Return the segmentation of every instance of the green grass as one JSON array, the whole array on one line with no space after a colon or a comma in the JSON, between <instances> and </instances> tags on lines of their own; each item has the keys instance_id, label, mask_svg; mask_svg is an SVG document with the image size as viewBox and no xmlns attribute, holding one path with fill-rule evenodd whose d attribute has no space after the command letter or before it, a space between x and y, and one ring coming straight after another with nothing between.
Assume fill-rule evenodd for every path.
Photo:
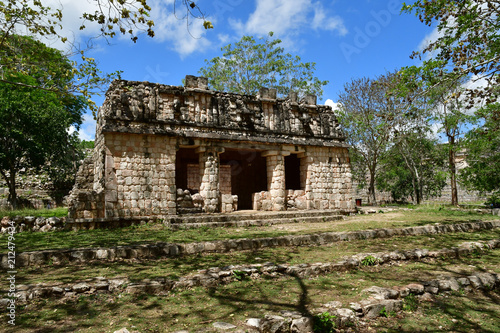
<instances>
[{"instance_id":1,"label":"green grass","mask_svg":"<svg viewBox=\"0 0 500 333\"><path fill-rule=\"evenodd\" d=\"M64 207L57 207L59 208L47 209L30 209L8 210L0 210L0 217L7 216L11 217L20 216L24 216L47 217L65 217L68 213L68 209Z\"/></svg>"},{"instance_id":2,"label":"green grass","mask_svg":"<svg viewBox=\"0 0 500 333\"><path fill-rule=\"evenodd\" d=\"M194 330L211 328L212 322L221 321L242 325L247 318L260 318L269 313L277 314L281 310L299 311L304 314L312 314L311 310L333 300L339 301L346 307L351 302L358 302L368 296L360 291L373 285L384 287L398 286L448 275L461 276L486 269L490 270L499 267L500 251L494 250L482 257L468 257L457 259L434 260L422 263L409 263L396 266L371 266L347 272L338 272L314 278L285 277L237 281L212 288L198 287L171 292L165 295L154 295L102 294L94 296L82 296L68 300L39 300L31 301L28 308L17 308L17 325L15 329L8 327L3 317L0 323L5 332L30 332L36 330L43 332L65 332L70 331L93 332L112 332L123 327L142 332L171 332L183 329ZM495 320L500 310L497 294L492 290L489 294L477 294L469 298L455 294L438 297L437 309L430 304L420 304L417 310L405 312L369 323L379 331L398 332L416 332L427 326L432 331L446 331L471 332L483 327L485 332L498 332Z\"/></svg>"},{"instance_id":3,"label":"green grass","mask_svg":"<svg viewBox=\"0 0 500 333\"><path fill-rule=\"evenodd\" d=\"M71 265L66 264L24 268L18 272L17 281L22 284L60 281L67 283L76 280L82 280L99 276L112 277L127 277L132 280L137 280L167 277L174 280L201 269L207 269L213 267L221 267L243 263L250 264L261 264L267 262L273 262L277 264L296 264L320 262L334 262L339 260L343 257L360 253L386 252L396 250L409 250L417 248L425 248L431 250L437 250L444 247L449 248L456 246L461 243L471 241L486 241L500 238L500 229L471 233L458 233L435 235L431 237L422 236L404 237L396 237L385 239L363 240L336 243L330 246L324 246L281 248L273 248L256 251L246 251L226 253L201 255L143 261L128 261L107 262L97 261L85 264ZM484 257L483 253L478 252L470 256ZM495 259L490 263L496 263Z\"/></svg>"},{"instance_id":4,"label":"green grass","mask_svg":"<svg viewBox=\"0 0 500 333\"><path fill-rule=\"evenodd\" d=\"M300 223L290 225L293 227L299 226L303 227L294 231L286 230L281 226L234 228L208 228L172 231L160 223L149 223L145 225L114 229L107 229L72 231L60 231L45 233L22 232L16 235L16 247L18 252L52 249L57 249L83 247L108 247L122 245L142 244L162 242L184 243L245 238L279 237L278 236L361 230L381 228L399 228L439 223L460 223L473 221L499 219L500 217L496 216L478 214L472 211L456 211L447 209L431 208L421 208L410 211L399 211L391 217L390 213L376 214L375 216L383 216L383 219L375 219L374 215L361 215L341 221L335 221L312 224ZM0 252L6 252L6 248L0 248Z\"/></svg>"},{"instance_id":5,"label":"green grass","mask_svg":"<svg viewBox=\"0 0 500 333\"><path fill-rule=\"evenodd\" d=\"M173 291L163 295L102 294L66 299L33 300L27 305L16 308L16 327L9 327L4 311L0 316L0 332L110 332L126 327L129 331L150 332L171 332L184 329L191 331L202 329L208 332L214 331L211 324L216 321L230 322L242 326L247 318L260 318L269 313L277 314L281 310L292 310L307 314L324 303L334 300L340 301L345 307L368 297L360 291L371 286L391 287L448 276L464 276L483 271L498 272L500 265L500 249L458 257L429 259L419 262L403 262L390 265L368 265L346 272L338 272L306 279L289 276L266 276L257 279L249 278L210 288L199 287ZM500 238L500 229L468 233L458 233L339 242L328 246L263 249L259 251L245 251L221 254L210 254L144 261L130 260L115 262L96 262L84 264L67 264L17 269L16 284L49 283L59 282L68 283L95 277L128 277L133 280L152 279L159 277L178 278L205 268L231 265L271 262L293 264L336 261L344 256L364 252L375 252L424 248L432 250L452 247L466 241L486 241ZM475 220L492 220L493 216L476 214L472 211L458 211L436 207L423 207L411 211L359 216L346 220L316 224L292 224L297 230L292 232L271 227L201 229L172 232L157 224L110 230L93 230L76 232L22 233L16 235L16 251L55 247L60 248L94 246L98 244L105 246L163 241L182 242L248 237L261 237L293 234L366 229L384 227L403 227L433 223L457 223ZM499 332L497 321L500 305L498 292L471 295L456 293L439 296L435 303L421 303L416 307L413 300L407 300L405 311L369 323L373 330L379 332L452 331L459 332ZM4 236L0 241L2 251L7 241ZM0 288L5 290L7 281L0 280Z\"/></svg>"}]
</instances>

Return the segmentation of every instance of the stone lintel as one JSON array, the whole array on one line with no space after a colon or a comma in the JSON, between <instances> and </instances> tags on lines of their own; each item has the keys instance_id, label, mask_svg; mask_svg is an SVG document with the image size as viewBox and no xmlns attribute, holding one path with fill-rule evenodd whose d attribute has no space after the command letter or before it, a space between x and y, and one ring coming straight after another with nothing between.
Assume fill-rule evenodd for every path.
<instances>
[{"instance_id":1,"label":"stone lintel","mask_svg":"<svg viewBox=\"0 0 500 333\"><path fill-rule=\"evenodd\" d=\"M296 146L283 146L282 149L284 151L289 151L290 153L294 153L298 154L305 153L305 151L304 147L299 146L295 145Z\"/></svg>"},{"instance_id":2,"label":"stone lintel","mask_svg":"<svg viewBox=\"0 0 500 333\"><path fill-rule=\"evenodd\" d=\"M196 153L213 152L220 153L218 154L224 153L225 149L224 147L210 146L198 146L200 147L196 148L195 153Z\"/></svg>"},{"instance_id":3,"label":"stone lintel","mask_svg":"<svg viewBox=\"0 0 500 333\"><path fill-rule=\"evenodd\" d=\"M280 151L276 150L267 150L269 151L265 151L261 153L261 155L262 157L275 156L280 154Z\"/></svg>"},{"instance_id":4,"label":"stone lintel","mask_svg":"<svg viewBox=\"0 0 500 333\"><path fill-rule=\"evenodd\" d=\"M270 150L268 150L261 153L261 155L262 157L275 156L279 155L284 156L288 156L291 154L290 151L271 150Z\"/></svg>"},{"instance_id":5,"label":"stone lintel","mask_svg":"<svg viewBox=\"0 0 500 333\"><path fill-rule=\"evenodd\" d=\"M305 158L310 157L310 153L304 151L304 152L298 154L297 157L300 158Z\"/></svg>"}]
</instances>

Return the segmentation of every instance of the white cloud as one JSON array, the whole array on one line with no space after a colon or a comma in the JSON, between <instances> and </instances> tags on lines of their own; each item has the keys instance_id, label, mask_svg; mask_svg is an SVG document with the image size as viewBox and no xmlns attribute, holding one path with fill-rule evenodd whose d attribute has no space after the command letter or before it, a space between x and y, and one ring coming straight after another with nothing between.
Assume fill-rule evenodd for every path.
<instances>
[{"instance_id":1,"label":"white cloud","mask_svg":"<svg viewBox=\"0 0 500 333\"><path fill-rule=\"evenodd\" d=\"M82 18L82 13L93 13L99 8L96 1L85 1L63 0L45 0L42 5L52 8L53 10L60 9L63 15L61 20L62 30L56 29L56 30L62 37L66 37L69 41L67 43L63 43L58 39L51 39L43 41L50 46L65 51L69 49L71 43L79 44L85 41L86 37L95 36L100 33L100 25L89 22L85 22L86 29L82 30L79 29L84 21Z\"/></svg>"},{"instance_id":2,"label":"white cloud","mask_svg":"<svg viewBox=\"0 0 500 333\"><path fill-rule=\"evenodd\" d=\"M331 106L334 111L339 109L340 105L340 103L337 103L330 99L328 99L325 101L325 105L330 106Z\"/></svg>"},{"instance_id":3,"label":"white cloud","mask_svg":"<svg viewBox=\"0 0 500 333\"><path fill-rule=\"evenodd\" d=\"M347 28L344 26L342 18L338 16L328 16L323 6L318 2L314 7L314 17L312 23L312 27L317 30L317 29L321 29L333 31L338 31L339 35L343 36L347 34Z\"/></svg>"},{"instance_id":4,"label":"white cloud","mask_svg":"<svg viewBox=\"0 0 500 333\"><path fill-rule=\"evenodd\" d=\"M327 30L336 31L342 35L348 33L341 18L337 16L333 16L325 11L321 3L310 0L257 0L257 5L255 11L251 14L246 22L239 20L229 20L230 25L240 34L265 35L270 31L272 31L279 35L297 35L309 27L316 30Z\"/></svg>"},{"instance_id":5,"label":"white cloud","mask_svg":"<svg viewBox=\"0 0 500 333\"><path fill-rule=\"evenodd\" d=\"M177 6L177 12L174 14L174 0L158 0L151 4L152 9L150 15L155 24L153 28L155 35L154 41L167 44L169 48L184 56L200 50L210 45L210 42L204 36L206 32L202 24L201 20L190 18L189 22L184 19L186 13L182 11L182 7ZM85 45L91 38L97 36L101 33L99 24L91 22L85 22L81 17L83 13L93 13L99 9L96 1L54 0L46 0L43 5L56 9L61 9L63 14L61 23L63 30L56 29L61 36L68 38L68 43L63 43L58 39L45 39L44 42L51 46L64 51L68 51L72 43ZM130 40L129 34L123 35L117 30L117 38L120 40ZM79 29L83 22L86 25L84 30ZM143 38L147 38L144 34Z\"/></svg>"},{"instance_id":6,"label":"white cloud","mask_svg":"<svg viewBox=\"0 0 500 333\"><path fill-rule=\"evenodd\" d=\"M84 113L83 122L78 132L78 135L81 140L92 141L96 140L95 139L95 138L96 121L91 114L85 114ZM72 126L70 128L69 134L73 133L76 129Z\"/></svg>"},{"instance_id":7,"label":"white cloud","mask_svg":"<svg viewBox=\"0 0 500 333\"><path fill-rule=\"evenodd\" d=\"M191 18L188 22L183 18L184 13L174 13L172 0L163 0L152 4L152 18L155 23L154 29L155 33L154 41L161 42L168 42L169 46L182 56L186 56L192 53L203 50L211 45L210 41L204 37L206 30L203 26L203 21Z\"/></svg>"},{"instance_id":8,"label":"white cloud","mask_svg":"<svg viewBox=\"0 0 500 333\"><path fill-rule=\"evenodd\" d=\"M444 35L441 31L439 31L437 27L433 29L433 31L426 35L419 45L418 48L419 51L422 51L432 43L436 41L441 37Z\"/></svg>"}]
</instances>

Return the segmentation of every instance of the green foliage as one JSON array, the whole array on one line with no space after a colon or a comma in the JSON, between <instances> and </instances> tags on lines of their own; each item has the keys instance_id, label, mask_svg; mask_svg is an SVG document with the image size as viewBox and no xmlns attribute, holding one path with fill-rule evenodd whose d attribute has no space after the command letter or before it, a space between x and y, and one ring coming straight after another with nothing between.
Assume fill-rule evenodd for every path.
<instances>
[{"instance_id":1,"label":"green foliage","mask_svg":"<svg viewBox=\"0 0 500 333\"><path fill-rule=\"evenodd\" d=\"M305 94L313 94L319 97L323 94L322 86L326 85L329 81L322 81L314 76L315 64L310 62L302 63L299 56L294 56L288 53L284 54L284 49L280 46L281 40L270 38L274 35L271 31L267 37L256 39L251 36L245 36L233 45L229 44L220 49L223 53L222 57L216 57L210 60L205 60L206 66L200 69L199 73L209 79L210 86L215 90L248 95L255 95L261 87L276 88L279 96L286 96L291 92L296 92L301 96Z\"/></svg>"},{"instance_id":2,"label":"green foliage","mask_svg":"<svg viewBox=\"0 0 500 333\"><path fill-rule=\"evenodd\" d=\"M0 217L7 216L11 217L20 216L24 216L47 217L64 217L68 215L68 209L63 207L57 207L59 208L47 209L27 209L9 210L5 211L0 209Z\"/></svg>"},{"instance_id":3,"label":"green foliage","mask_svg":"<svg viewBox=\"0 0 500 333\"><path fill-rule=\"evenodd\" d=\"M381 167L377 179L377 187L379 190L391 192L392 198L398 201L405 201L411 197L415 203L419 203L423 198L434 196L439 196L443 187L446 185L445 158L444 151L437 145L436 140L429 139L424 136L420 136L416 133L411 134L409 132L404 138L399 137L398 142L388 150L381 160Z\"/></svg>"},{"instance_id":4,"label":"green foliage","mask_svg":"<svg viewBox=\"0 0 500 333\"><path fill-rule=\"evenodd\" d=\"M440 73L440 83L454 82L459 78L466 76L475 80L486 79L489 84L482 87L467 89L470 107L474 106L476 97L486 98L486 103L494 102L498 93L499 74L500 40L498 32L500 28L500 17L498 13L500 9L500 5L497 1L481 0L450 1L442 0L434 1L418 0L411 5L403 4L403 11L414 14L419 17L420 21L430 26L436 25L440 35L436 40L429 43L422 53L432 53L432 59L424 61L422 67L426 67L432 62L439 62L441 67L450 68L450 71ZM421 57L421 52L415 52L413 56Z\"/></svg>"},{"instance_id":5,"label":"green foliage","mask_svg":"<svg viewBox=\"0 0 500 333\"><path fill-rule=\"evenodd\" d=\"M335 328L336 326L335 322L336 316L332 315L328 312L323 312L323 313L315 315L313 318L313 332L316 333L332 333L336 332Z\"/></svg>"},{"instance_id":6,"label":"green foliage","mask_svg":"<svg viewBox=\"0 0 500 333\"><path fill-rule=\"evenodd\" d=\"M416 296L414 294L410 293L409 295L404 298L403 303L403 310L408 312L412 312L417 310L418 306L418 300Z\"/></svg>"},{"instance_id":7,"label":"green foliage","mask_svg":"<svg viewBox=\"0 0 500 333\"><path fill-rule=\"evenodd\" d=\"M378 263L378 259L370 255L362 259L361 264L364 266L373 266L377 264Z\"/></svg>"},{"instance_id":8,"label":"green foliage","mask_svg":"<svg viewBox=\"0 0 500 333\"><path fill-rule=\"evenodd\" d=\"M386 308L384 307L383 307L379 314L380 314L381 317L390 318L388 317L393 317L397 314L393 311L388 312Z\"/></svg>"},{"instance_id":9,"label":"green foliage","mask_svg":"<svg viewBox=\"0 0 500 333\"><path fill-rule=\"evenodd\" d=\"M247 274L245 272L237 270L233 270L233 275L236 280L241 281L247 280L249 279Z\"/></svg>"},{"instance_id":10,"label":"green foliage","mask_svg":"<svg viewBox=\"0 0 500 333\"><path fill-rule=\"evenodd\" d=\"M500 208L500 193L497 192L492 194L485 203L486 206L493 208Z\"/></svg>"},{"instance_id":11,"label":"green foliage","mask_svg":"<svg viewBox=\"0 0 500 333\"><path fill-rule=\"evenodd\" d=\"M81 140L78 145L78 148L83 149L94 149L94 141L91 141Z\"/></svg>"},{"instance_id":12,"label":"green foliage","mask_svg":"<svg viewBox=\"0 0 500 333\"><path fill-rule=\"evenodd\" d=\"M14 85L0 81L0 173L7 183L10 191L9 199L16 209L16 174L23 168L39 168L50 162L57 166L57 160L64 156L75 139L67 132L70 126L78 127L82 121L82 111L86 105L85 98L75 96L67 92L63 95L53 92L50 88L63 89L74 79L71 73L71 62L58 51L47 47L42 43L26 36L13 36L10 40L23 45L23 51L27 52L26 58L43 56L43 60L35 67L28 67L21 73L4 71L4 76L11 82L19 83ZM42 85L47 89L37 89L32 87ZM9 55L10 50L0 50ZM41 73L50 72L49 77ZM33 54L30 50L36 50Z\"/></svg>"},{"instance_id":13,"label":"green foliage","mask_svg":"<svg viewBox=\"0 0 500 333\"><path fill-rule=\"evenodd\" d=\"M362 180L368 176L369 204L375 203L375 181L380 159L388 147L390 137L393 126L394 116L400 107L386 98L389 88L388 84L394 75L390 73L373 79L367 78L355 79L344 85L344 91L340 92L338 101L340 105L338 112L338 119L347 137L347 141L352 146L350 154L354 172L354 178L359 181L362 186L367 182Z\"/></svg>"},{"instance_id":14,"label":"green foliage","mask_svg":"<svg viewBox=\"0 0 500 333\"><path fill-rule=\"evenodd\" d=\"M482 108L476 112L477 119L482 122L482 125L470 131L467 135L466 139L467 155L466 159L468 166L461 173L461 180L468 189L475 190L482 192L494 192L491 198L491 203L497 202L500 191L500 103L495 103Z\"/></svg>"},{"instance_id":15,"label":"green foliage","mask_svg":"<svg viewBox=\"0 0 500 333\"><path fill-rule=\"evenodd\" d=\"M108 74L100 72L95 59L86 56L86 50L80 49L78 45L64 36L63 15L62 9L45 5L42 0L2 0L0 6L0 81L12 85L20 85L52 91L64 95L68 92L77 93L83 97L94 113L98 109L91 99L92 95L99 95L109 84L114 79L120 77L120 72ZM151 8L145 0L94 0L97 10L93 12L85 12L81 13L82 22L79 30L85 30L88 25L98 26L100 33L90 38L102 37L106 39L121 35L128 35L135 43L138 38L138 34L144 32L150 37L154 36L154 23L149 17ZM70 67L58 68L56 64L47 60L44 55L48 48L32 48L28 45L23 45L18 38L14 38L18 29L38 40L46 40L50 42L61 42L66 44L68 48L67 57L77 55L82 58L70 63ZM195 2L188 0L175 0L174 13L185 12L178 18L186 20L188 31L191 19L201 20L205 29L213 28L212 22L206 20L204 14ZM74 77L63 86L51 85L46 84L52 77L57 76L57 72L64 72L64 75ZM26 75L29 71L33 77L35 71L44 79L40 81L22 82L12 79L11 75ZM88 40L86 45L92 47L92 41Z\"/></svg>"}]
</instances>

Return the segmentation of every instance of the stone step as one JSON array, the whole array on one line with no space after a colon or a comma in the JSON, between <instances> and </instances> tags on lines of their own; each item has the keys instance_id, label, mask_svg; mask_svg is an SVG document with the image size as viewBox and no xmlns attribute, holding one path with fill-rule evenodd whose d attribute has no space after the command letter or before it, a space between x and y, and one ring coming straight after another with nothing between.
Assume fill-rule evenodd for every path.
<instances>
[{"instance_id":1,"label":"stone step","mask_svg":"<svg viewBox=\"0 0 500 333\"><path fill-rule=\"evenodd\" d=\"M309 217L323 217L327 218L331 216L338 216L342 214L342 212L337 210L309 210L307 211L293 211L271 212L250 211L246 212L240 212L225 214L199 214L194 215L178 216L166 219L165 222L172 224L204 223L225 222L245 221L256 220L281 219L287 218L290 219L299 219Z\"/></svg>"},{"instance_id":2,"label":"stone step","mask_svg":"<svg viewBox=\"0 0 500 333\"><path fill-rule=\"evenodd\" d=\"M261 226L265 226L281 224L302 223L318 223L329 222L343 219L343 215L337 214L338 215L316 216L298 217L276 218L270 218L247 220L226 221L212 222L200 222L178 223L170 224L170 228L174 230L207 227L238 227Z\"/></svg>"}]
</instances>

